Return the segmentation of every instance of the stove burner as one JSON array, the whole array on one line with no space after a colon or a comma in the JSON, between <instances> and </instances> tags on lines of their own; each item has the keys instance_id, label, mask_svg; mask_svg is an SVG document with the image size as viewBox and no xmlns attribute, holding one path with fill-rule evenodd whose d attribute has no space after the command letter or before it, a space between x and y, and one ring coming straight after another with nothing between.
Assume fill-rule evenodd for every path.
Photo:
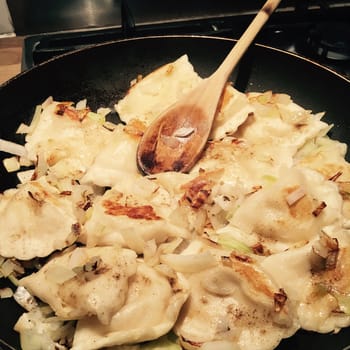
<instances>
[{"instance_id":1,"label":"stove burner","mask_svg":"<svg viewBox=\"0 0 350 350\"><path fill-rule=\"evenodd\" d=\"M325 60L346 61L350 61L350 24L343 22L327 22L323 23L320 23L314 26L309 32L306 41L306 46L308 46L309 53L317 58Z\"/></svg>"}]
</instances>

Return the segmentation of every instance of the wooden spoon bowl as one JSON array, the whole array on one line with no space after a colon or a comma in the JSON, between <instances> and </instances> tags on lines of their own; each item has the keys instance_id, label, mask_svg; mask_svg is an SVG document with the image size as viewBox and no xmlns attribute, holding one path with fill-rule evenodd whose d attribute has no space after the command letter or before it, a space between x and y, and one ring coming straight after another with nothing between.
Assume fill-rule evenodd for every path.
<instances>
[{"instance_id":1,"label":"wooden spoon bowl","mask_svg":"<svg viewBox=\"0 0 350 350\"><path fill-rule=\"evenodd\" d=\"M188 172L199 159L208 139L215 116L219 108L221 96L231 72L235 67L257 34L278 5L281 0L268 0L265 4L218 68L211 76L201 81L199 85L179 100L167 110L160 115L146 130L141 139L137 151L137 166L143 174L152 174L169 171Z\"/></svg>"}]
</instances>

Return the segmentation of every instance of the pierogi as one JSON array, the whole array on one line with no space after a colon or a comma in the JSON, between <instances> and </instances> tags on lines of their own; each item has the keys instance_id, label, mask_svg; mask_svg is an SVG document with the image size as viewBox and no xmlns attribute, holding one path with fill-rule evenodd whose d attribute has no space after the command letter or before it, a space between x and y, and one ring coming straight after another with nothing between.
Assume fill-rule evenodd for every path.
<instances>
[{"instance_id":1,"label":"pierogi","mask_svg":"<svg viewBox=\"0 0 350 350\"><path fill-rule=\"evenodd\" d=\"M157 115L202 81L185 55L143 77L139 76L114 108L123 123L107 121L108 110L91 111L83 100L77 103L48 100L39 106L31 126L22 125L19 131L26 134L21 162L31 165L32 170L19 171L20 184L0 195L0 236L1 274L11 261L18 268L6 274L19 285L14 297L27 308L15 326L23 349L137 349L157 347L161 343L175 349L201 349L268 350L276 348L281 341L301 329L324 333L350 326L350 166L346 159L347 145L326 136L331 126L322 120L323 114L306 110L282 92L241 93L227 83L208 141L201 157L189 173L168 172L147 176L141 175L136 165L136 149L144 132ZM34 300L30 305L23 301L23 295ZM30 267L25 273L17 266Z\"/></svg>"}]
</instances>

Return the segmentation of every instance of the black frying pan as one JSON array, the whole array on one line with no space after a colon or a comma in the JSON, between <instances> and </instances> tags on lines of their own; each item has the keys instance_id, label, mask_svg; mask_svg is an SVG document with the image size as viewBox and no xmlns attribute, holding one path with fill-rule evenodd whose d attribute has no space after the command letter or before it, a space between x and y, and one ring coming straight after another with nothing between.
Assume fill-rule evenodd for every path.
<instances>
[{"instance_id":1,"label":"black frying pan","mask_svg":"<svg viewBox=\"0 0 350 350\"><path fill-rule=\"evenodd\" d=\"M48 96L52 96L57 100L70 100L76 102L85 97L92 109L102 106L112 106L126 92L130 81L140 74L145 75L161 65L169 62L186 53L198 73L204 77L212 73L232 47L234 41L226 39L186 36L173 36L171 37L151 37L140 39L132 39L104 44L85 49L51 60L17 76L0 87L0 138L16 141L21 141L14 133L21 121L30 121L35 105L43 102ZM296 103L315 112L326 111L325 120L335 125L331 133L332 137L350 144L349 102L350 96L350 81L321 66L292 54L264 46L254 45L248 51L231 77L235 87L242 91L264 91L269 90L290 94ZM350 345L350 327L335 335L322 335L301 331L291 338L282 342L278 350L341 350ZM16 349L20 349L17 334L11 330L22 311L12 300L0 300L0 338L6 341ZM0 166L0 191L17 184L15 176L7 174ZM4 285L4 281L0 281L0 287ZM0 342L0 350L5 347ZM0 153L1 159L7 156Z\"/></svg>"}]
</instances>

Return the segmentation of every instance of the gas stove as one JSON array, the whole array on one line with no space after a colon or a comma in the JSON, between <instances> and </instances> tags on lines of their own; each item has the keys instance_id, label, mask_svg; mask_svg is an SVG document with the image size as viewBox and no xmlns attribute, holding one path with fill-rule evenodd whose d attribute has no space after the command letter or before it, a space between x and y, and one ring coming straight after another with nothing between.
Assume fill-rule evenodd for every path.
<instances>
[{"instance_id":1,"label":"gas stove","mask_svg":"<svg viewBox=\"0 0 350 350\"><path fill-rule=\"evenodd\" d=\"M145 1L135 0L113 1L113 20L109 16L108 21L95 24L87 23L82 23L80 27L76 26L64 28L64 20L59 17L60 11L55 13L57 23L55 29L59 28L60 22L64 30L58 30L35 33L26 36L24 40L22 70L27 69L57 55L99 43L122 39L158 35L167 35L184 34L214 36L238 39L262 5L263 1L250 0L238 2L230 0L180 0L176 1L152 0ZM280 5L256 38L255 42L295 53L328 67L342 75L350 79L350 1L339 1L283 0Z\"/></svg>"}]
</instances>

